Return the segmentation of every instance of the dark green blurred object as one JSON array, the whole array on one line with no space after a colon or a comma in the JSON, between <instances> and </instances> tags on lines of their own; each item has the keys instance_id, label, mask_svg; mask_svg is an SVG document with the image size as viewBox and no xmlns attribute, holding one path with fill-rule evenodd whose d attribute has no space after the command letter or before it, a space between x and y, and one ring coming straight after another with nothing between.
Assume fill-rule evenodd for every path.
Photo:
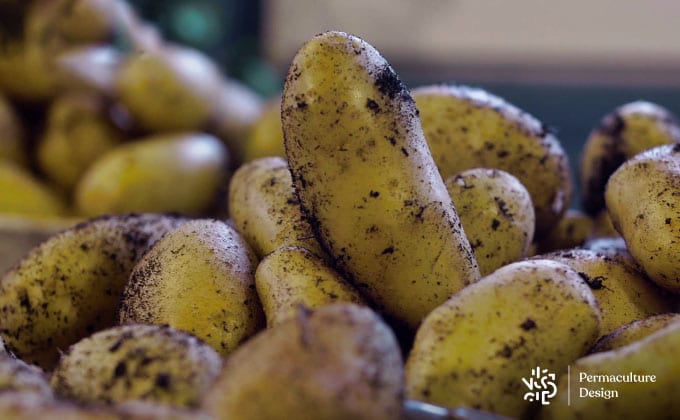
<instances>
[{"instance_id":1,"label":"dark green blurred object","mask_svg":"<svg viewBox=\"0 0 680 420\"><path fill-rule=\"evenodd\" d=\"M282 85L279 75L261 58L260 31L260 22L261 10L259 1L237 0L171 0L162 2L155 0L129 0L143 19L157 24L166 39L202 50L216 60L227 74L243 81L265 97L278 93Z\"/></svg>"}]
</instances>

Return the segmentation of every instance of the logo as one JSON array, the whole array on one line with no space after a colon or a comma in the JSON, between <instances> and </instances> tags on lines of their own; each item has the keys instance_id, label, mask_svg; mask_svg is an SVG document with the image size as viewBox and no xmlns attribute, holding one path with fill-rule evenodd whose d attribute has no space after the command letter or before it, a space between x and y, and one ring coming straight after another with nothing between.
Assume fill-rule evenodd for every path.
<instances>
[{"instance_id":1,"label":"logo","mask_svg":"<svg viewBox=\"0 0 680 420\"><path fill-rule=\"evenodd\" d=\"M522 381L529 390L529 392L525 393L523 399L526 401L540 401L542 405L549 405L550 401L549 400L555 396L557 392L557 387L555 383L556 375L550 372L546 369L542 369L538 367L532 369L530 378L521 378Z\"/></svg>"}]
</instances>

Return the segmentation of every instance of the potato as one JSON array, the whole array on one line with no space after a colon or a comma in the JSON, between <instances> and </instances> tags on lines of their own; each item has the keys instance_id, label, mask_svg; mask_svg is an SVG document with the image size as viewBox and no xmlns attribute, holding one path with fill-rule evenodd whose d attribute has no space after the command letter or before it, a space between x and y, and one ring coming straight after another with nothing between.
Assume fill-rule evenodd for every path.
<instances>
[{"instance_id":1,"label":"potato","mask_svg":"<svg viewBox=\"0 0 680 420\"><path fill-rule=\"evenodd\" d=\"M264 309L267 319L267 327L271 328L296 315L300 306L310 309L316 309L335 302L348 302L365 305L364 299L353 287L322 259L303 248L292 246L280 248L266 256L258 265L255 275L256 288Z\"/></svg>"},{"instance_id":2,"label":"potato","mask_svg":"<svg viewBox=\"0 0 680 420\"><path fill-rule=\"evenodd\" d=\"M245 146L244 161L248 162L259 158L275 156L285 157L285 153L281 117L281 97L276 97L269 100L259 118L253 125L248 135Z\"/></svg>"},{"instance_id":3,"label":"potato","mask_svg":"<svg viewBox=\"0 0 680 420\"><path fill-rule=\"evenodd\" d=\"M403 371L400 351L393 333L381 319L368 308L344 303L330 305L312 312L301 309L297 318L290 319L273 328L264 331L245 343L228 358L218 379L209 391L204 404L205 410L217 420L228 419L299 419L329 420L334 419L395 419L400 417L403 386Z\"/></svg>"},{"instance_id":4,"label":"potato","mask_svg":"<svg viewBox=\"0 0 680 420\"><path fill-rule=\"evenodd\" d=\"M194 216L208 212L215 203L218 193L228 182L229 155L227 150L220 140L213 136L199 133L188 133L152 136L118 147L103 155L90 166L76 186L75 200L78 211L84 215L91 216L110 213L145 212L177 212Z\"/></svg>"},{"instance_id":5,"label":"potato","mask_svg":"<svg viewBox=\"0 0 680 420\"><path fill-rule=\"evenodd\" d=\"M512 263L501 268L459 292L429 314L418 330L413 347L408 357L405 370L407 398L430 402L449 407L466 406L516 418L528 416L536 406L522 398L527 389L522 386L521 378L530 376L533 369L539 366L552 372L567 371L567 365L588 351L599 334L600 312L592 292L575 271L565 265L549 260L531 260Z\"/></svg>"},{"instance_id":6,"label":"potato","mask_svg":"<svg viewBox=\"0 0 680 420\"><path fill-rule=\"evenodd\" d=\"M66 199L51 187L37 178L25 168L11 162L0 160L0 214L40 216L62 216L68 213Z\"/></svg>"},{"instance_id":7,"label":"potato","mask_svg":"<svg viewBox=\"0 0 680 420\"><path fill-rule=\"evenodd\" d=\"M80 92L60 95L50 104L45 131L37 147L37 157L40 167L49 179L66 191L70 192L90 165L99 157L121 143L124 139L124 133L112 123L110 117L106 114L108 110L102 98L97 96Z\"/></svg>"},{"instance_id":8,"label":"potato","mask_svg":"<svg viewBox=\"0 0 680 420\"><path fill-rule=\"evenodd\" d=\"M638 341L671 324L680 322L680 313L665 313L663 314L655 315L631 322L620 327L599 339L591 350L592 353L607 351L619 348Z\"/></svg>"},{"instance_id":9,"label":"potato","mask_svg":"<svg viewBox=\"0 0 680 420\"><path fill-rule=\"evenodd\" d=\"M40 369L8 354L0 354L0 393L9 391L28 392L32 392L40 395L47 399L52 398L53 395L47 375Z\"/></svg>"},{"instance_id":10,"label":"potato","mask_svg":"<svg viewBox=\"0 0 680 420\"><path fill-rule=\"evenodd\" d=\"M535 228L534 208L529 193L519 180L505 171L481 168L473 168L445 180L446 187L455 205L465 232L473 248L482 275L486 275L498 268L528 256Z\"/></svg>"},{"instance_id":11,"label":"potato","mask_svg":"<svg viewBox=\"0 0 680 420\"><path fill-rule=\"evenodd\" d=\"M181 407L197 407L202 397L212 385L222 366L222 360L216 351L190 334L166 326L148 325L125 325L102 330L72 345L61 358L52 375L51 382L56 394L62 397L86 403L113 403L132 400L146 400Z\"/></svg>"},{"instance_id":12,"label":"potato","mask_svg":"<svg viewBox=\"0 0 680 420\"><path fill-rule=\"evenodd\" d=\"M581 278L591 289L600 307L602 314L600 334L604 335L609 333L625 324L654 315L674 310L674 303L672 297L665 291L654 284L634 265L622 258L615 258L589 250L581 249L574 249L539 255L537 258L554 260L569 266L577 272Z\"/></svg>"},{"instance_id":13,"label":"potato","mask_svg":"<svg viewBox=\"0 0 680 420\"><path fill-rule=\"evenodd\" d=\"M677 210L680 206L680 196L678 192L680 185L680 144L657 147L641 153L621 165L610 177L605 192L606 205L615 228L623 237L630 253L654 282L674 293L680 293L680 266L677 262L677 257L680 252L680 216Z\"/></svg>"},{"instance_id":14,"label":"potato","mask_svg":"<svg viewBox=\"0 0 680 420\"><path fill-rule=\"evenodd\" d=\"M312 227L302 215L298 199L294 189L288 165L285 159L278 157L267 157L244 163L233 175L230 181L228 200L229 214L239 232L252 247L259 259L279 248L290 245L301 246L320 256L325 255L313 233Z\"/></svg>"},{"instance_id":15,"label":"potato","mask_svg":"<svg viewBox=\"0 0 680 420\"><path fill-rule=\"evenodd\" d=\"M140 125L148 130L156 132L204 130L215 110L215 106L219 98L222 77L215 63L207 56L195 49L173 45L161 48L131 53L122 64L115 81L114 96L127 107Z\"/></svg>"},{"instance_id":16,"label":"potato","mask_svg":"<svg viewBox=\"0 0 680 420\"><path fill-rule=\"evenodd\" d=\"M543 411L541 419L603 419L607 418L656 419L674 419L680 411L680 364L677 356L680 351L680 323L675 322L641 340L621 348L584 357L576 361L571 367L570 381L565 373L559 380L556 397ZM593 376L600 375L637 375L639 379L646 375L646 380L599 383L580 378L583 374ZM601 398L579 397L582 387L588 392L600 392ZM608 391L610 398L605 398L603 393ZM566 387L571 387L571 399ZM650 375L654 375L654 382L651 382Z\"/></svg>"},{"instance_id":17,"label":"potato","mask_svg":"<svg viewBox=\"0 0 680 420\"><path fill-rule=\"evenodd\" d=\"M595 228L595 221L589 216L580 210L576 209L569 209L553 228L540 241L538 245L538 253L545 253L554 251L579 247L583 245L588 238L592 236Z\"/></svg>"},{"instance_id":18,"label":"potato","mask_svg":"<svg viewBox=\"0 0 680 420\"><path fill-rule=\"evenodd\" d=\"M124 286L136 261L150 245L166 232L182 223L182 219L158 215L127 215L114 217L103 217L80 224L50 238L35 248L11 269L0 278L0 332L10 350L23 359L47 370L51 369L59 357L59 353L75 342L97 330L114 325L117 306Z\"/></svg>"},{"instance_id":19,"label":"potato","mask_svg":"<svg viewBox=\"0 0 680 420\"><path fill-rule=\"evenodd\" d=\"M538 120L504 100L481 89L451 85L431 85L414 88L412 93L418 107L428 145L443 177L447 178L468 169L479 167L501 169L517 177L530 193L535 210L537 238L546 233L557 223L569 206L572 188L568 157L555 136Z\"/></svg>"},{"instance_id":20,"label":"potato","mask_svg":"<svg viewBox=\"0 0 680 420\"><path fill-rule=\"evenodd\" d=\"M264 317L255 288L254 276L257 260L250 248L234 229L221 221L205 219L196 219L188 222L169 232L151 247L135 266L123 291L118 318L120 323L140 323L168 325L174 328L190 332L217 350L221 355L226 356L240 344L264 326Z\"/></svg>"},{"instance_id":21,"label":"potato","mask_svg":"<svg viewBox=\"0 0 680 420\"><path fill-rule=\"evenodd\" d=\"M311 39L298 51L289 69L282 98L282 121L286 152L295 186L303 211L314 229L315 234L341 274L356 286L382 312L413 329L427 313L443 302L452 294L478 279L479 270L473 253L442 179L430 154L418 117L418 111L406 88L384 58L370 45L357 37L341 32L326 32Z\"/></svg>"},{"instance_id":22,"label":"potato","mask_svg":"<svg viewBox=\"0 0 680 420\"><path fill-rule=\"evenodd\" d=\"M636 101L622 105L601 119L599 126L592 130L584 146L580 160L579 173L579 180L582 206L590 215L595 215L605 208L604 192L607 181L611 175L622 163L643 151L659 145L680 142L680 123L670 111L656 104L645 101Z\"/></svg>"}]
</instances>

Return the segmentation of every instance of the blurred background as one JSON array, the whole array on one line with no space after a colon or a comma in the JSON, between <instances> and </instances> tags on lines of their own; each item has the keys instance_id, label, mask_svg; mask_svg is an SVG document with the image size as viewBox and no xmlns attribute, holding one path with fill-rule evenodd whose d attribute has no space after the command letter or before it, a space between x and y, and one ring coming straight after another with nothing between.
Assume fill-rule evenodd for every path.
<instances>
[{"instance_id":1,"label":"blurred background","mask_svg":"<svg viewBox=\"0 0 680 420\"><path fill-rule=\"evenodd\" d=\"M639 99L653 101L679 114L680 108L680 4L671 0L652 0L644 2L622 2L615 0L552 2L537 0L489 0L481 2L470 0L264 0L250 1L228 0L172 0L168 1L136 0L131 3L147 19L157 22L165 37L202 49L219 61L227 73L243 81L265 96L274 95L280 91L289 60L306 39L324 30L339 29L361 36L379 49L409 86L437 82L456 82L484 87L531 113L555 129L573 165L589 132L604 115L623 103ZM572 206L579 206L577 193Z\"/></svg>"},{"instance_id":2,"label":"blurred background","mask_svg":"<svg viewBox=\"0 0 680 420\"><path fill-rule=\"evenodd\" d=\"M280 92L289 63L300 46L314 35L330 29L347 31L363 38L382 52L409 88L424 84L451 82L482 87L524 109L553 129L570 157L575 187L571 207L579 208L577 165L586 137L604 116L625 103L641 99L657 103L680 115L680 3L669 0L634 2L577 0L557 3L538 0L484 0L187 0L0 0L0 90L9 100L6 113L16 113L25 135L18 142L24 156L16 159L41 179L59 186L71 207L77 197L77 184L88 165L117 144L161 133L196 130L220 137L230 149L233 164L273 150L277 129L276 106L271 105L268 138L259 145L256 126ZM65 165L71 165L77 153L82 165L66 182L59 178ZM96 122L80 121L81 129L65 123L86 110ZM77 144L90 146L94 137L102 139L94 151ZM87 99L73 97L72 90L86 92ZM253 144L257 154L246 150Z\"/></svg>"}]
</instances>

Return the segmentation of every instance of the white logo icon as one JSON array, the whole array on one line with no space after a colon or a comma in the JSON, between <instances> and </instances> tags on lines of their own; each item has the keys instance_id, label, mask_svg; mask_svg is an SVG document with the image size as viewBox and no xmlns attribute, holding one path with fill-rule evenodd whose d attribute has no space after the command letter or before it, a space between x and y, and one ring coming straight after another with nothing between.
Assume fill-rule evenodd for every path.
<instances>
[{"instance_id":1,"label":"white logo icon","mask_svg":"<svg viewBox=\"0 0 680 420\"><path fill-rule=\"evenodd\" d=\"M541 369L539 366L531 370L531 375L528 380L522 377L522 381L529 390L529 392L525 393L523 399L533 402L536 401L540 401L542 405L548 405L550 404L549 400L555 396L557 392L557 387L555 383L556 378L554 373L549 373L547 369Z\"/></svg>"}]
</instances>

